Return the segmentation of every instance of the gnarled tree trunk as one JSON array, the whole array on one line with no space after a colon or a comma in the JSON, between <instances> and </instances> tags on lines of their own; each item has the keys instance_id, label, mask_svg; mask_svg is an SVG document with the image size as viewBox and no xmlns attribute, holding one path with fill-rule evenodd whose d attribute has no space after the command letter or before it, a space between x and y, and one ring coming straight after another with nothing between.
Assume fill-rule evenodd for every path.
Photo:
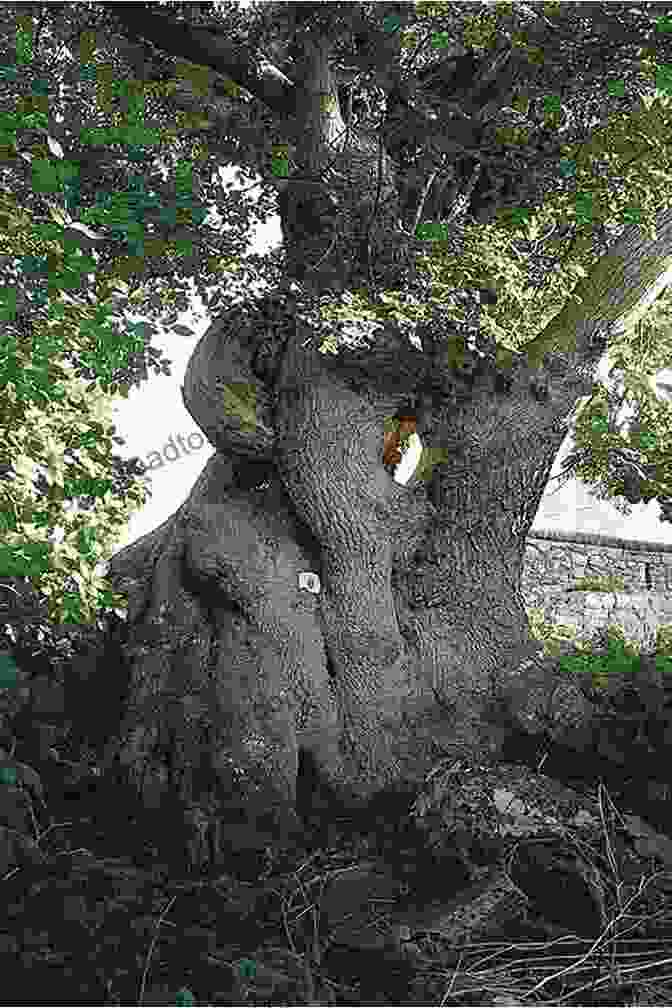
<instances>
[{"instance_id":1,"label":"gnarled tree trunk","mask_svg":"<svg viewBox=\"0 0 672 1008\"><path fill-rule=\"evenodd\" d=\"M183 390L193 416L217 448L183 506L169 521L113 558L111 570L116 587L129 591L129 618L137 646L128 711L120 741L120 756L148 807L175 802L183 814L213 824L244 814L292 824L299 747L307 748L335 787L364 796L394 780L418 780L442 752L463 748L474 753L501 740L487 713L530 645L520 583L524 543L565 431L561 422L584 387L566 381L542 398L525 365L516 368L509 390L497 393L495 372L488 368L471 384L452 375L453 391L426 418L421 434L425 446L447 448L448 460L436 466L431 484L414 478L403 487L383 467L384 419L408 403L407 391L394 388L393 372L422 372L424 355L410 344L394 347L391 332L380 337L380 349L341 351L346 377L339 376L339 361L318 353L308 324L289 313L290 337L282 356L274 418L271 397L240 362L240 349L262 324L231 312L211 325L193 355ZM244 385L246 377L256 386L259 425L247 432L223 407L222 384ZM301 573L319 575L319 595L300 587ZM198 860L218 858L215 850L202 848ZM266 430L276 430L272 451Z\"/></svg>"},{"instance_id":2,"label":"gnarled tree trunk","mask_svg":"<svg viewBox=\"0 0 672 1008\"><path fill-rule=\"evenodd\" d=\"M200 865L221 863L236 821L256 823L259 830L294 826L299 750L308 750L336 791L364 799L390 782L419 780L442 753L498 747L501 727L492 713L524 659L539 649L530 639L520 585L525 543L577 398L588 393L610 329L597 315L559 319L577 349L548 354L538 369L516 354L510 371L500 370L492 357L466 353L462 368L442 364L440 347L449 319L418 327L421 349L393 322L356 344L342 336L336 355L319 352L325 330L288 288L216 319L198 344L187 370L183 392L186 407L216 450L182 507L165 524L114 556L109 572L116 589L129 592L129 618L135 648L127 713L119 737L118 756L147 808L170 807L183 827L191 859ZM309 295L361 286L373 269L392 290L404 280L390 251L397 211L393 170L376 144L346 132L337 110L325 124L323 97L335 94L324 43L307 43L298 157L300 182L289 180L281 201L288 281L299 280ZM430 481L414 478L401 487L383 466L384 420L410 410L419 413L418 433L436 461ZM319 594L300 587L305 572L319 575ZM244 397L249 413L242 418L232 396ZM534 717L535 693L531 688L527 713Z\"/></svg>"}]
</instances>

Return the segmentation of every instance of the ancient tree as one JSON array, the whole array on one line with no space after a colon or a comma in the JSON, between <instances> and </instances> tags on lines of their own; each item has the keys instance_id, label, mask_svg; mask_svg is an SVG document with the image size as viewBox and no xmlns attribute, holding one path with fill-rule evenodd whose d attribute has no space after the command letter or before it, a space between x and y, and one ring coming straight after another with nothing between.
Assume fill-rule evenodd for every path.
<instances>
[{"instance_id":1,"label":"ancient tree","mask_svg":"<svg viewBox=\"0 0 672 1008\"><path fill-rule=\"evenodd\" d=\"M366 4L269 4L261 40L210 24L196 24L159 5L109 4L119 35L210 70L214 84L203 99L184 92L175 99L202 101L212 122L235 136L235 124L216 82L233 81L252 95L284 144L274 186L284 235L283 279L273 294L232 308L213 320L191 358L182 392L187 409L216 450L181 508L159 528L119 553L111 563L111 582L128 596L133 658L127 709L115 753L148 809L170 808L185 827L196 860L217 862L227 842L227 823L256 821L259 830L293 823L300 752L309 753L336 794L360 800L395 782L414 783L445 754L495 752L502 740L501 706L525 669L527 706L516 714L534 724L542 685L520 590L524 545L578 398L588 395L614 325L658 279L672 254L672 214L658 201L654 235L635 224L612 228L561 219L533 261L541 276L571 245L584 269L539 334L503 348L479 320L499 285L476 274L448 287L463 300L438 296L422 263L429 247L418 228L426 221L442 223L443 261L460 262L468 223L486 224L517 207L533 210L570 183L556 171L569 141L591 141L590 111L626 124L638 107L636 53L653 35L653 19L610 3L581 20L574 5L525 5L483 40L463 34L468 16L486 5L435 15L445 40L413 63L401 30L421 21L422 5L402 4L385 11ZM401 486L383 459L387 423L411 416L430 463ZM367 330L340 326L323 308L353 291L378 310L378 323ZM606 89L604 52L594 42L610 18L609 56L627 84L625 95ZM515 107L528 117L526 139L505 143L496 131ZM572 115L570 127L543 118L543 95L559 92ZM430 306L412 327L403 316L403 303ZM388 292L396 292L398 312L384 313ZM319 592L306 587L306 573L319 575Z\"/></svg>"}]
</instances>

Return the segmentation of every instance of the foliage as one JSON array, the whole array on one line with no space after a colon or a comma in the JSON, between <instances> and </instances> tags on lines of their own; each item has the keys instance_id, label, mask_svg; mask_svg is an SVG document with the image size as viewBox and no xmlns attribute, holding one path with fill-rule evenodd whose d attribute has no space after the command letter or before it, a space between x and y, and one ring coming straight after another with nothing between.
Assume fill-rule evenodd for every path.
<instances>
[{"instance_id":1,"label":"foliage","mask_svg":"<svg viewBox=\"0 0 672 1008\"><path fill-rule=\"evenodd\" d=\"M495 225L468 224L460 229L462 237L461 255L457 256L454 235L458 220L442 219L418 223L415 236L427 239L425 252L417 260L424 277L422 297L410 305L400 304L398 292L384 291L375 305L360 291L351 306L354 317L414 320L431 317L432 309L449 304L457 320L461 319L451 292L466 287L495 289L499 295L496 307L488 307L482 322L485 331L497 338L502 347L524 348L537 361L552 344L535 339L572 296L578 280L586 275L585 266L596 260L595 235L634 221L649 227L660 204L661 186L670 193L669 151L663 139L670 125L668 94L658 90L652 95L641 95L637 104L616 115L600 130L593 130L589 142L561 145L553 187L548 186L542 205L501 210ZM505 26L522 17L511 4L498 4L488 15L465 16L462 34L466 45L475 45L473 25L488 22L487 36L494 34L499 13ZM401 34L402 51L417 45L420 32L448 14L450 5L416 4L416 12L421 15L411 34ZM495 117L487 127L496 134L499 145L518 152L528 146L524 129L508 133ZM531 125L535 111L521 84L518 100L498 111L503 120L526 118ZM640 65L657 89L667 84L647 52ZM562 107L558 99L546 99L544 126L557 127ZM555 261L554 269L538 284L539 268L545 255ZM609 83L613 94L623 94L623 81L614 80ZM338 309L324 310L325 317L335 317ZM514 33L514 46L527 47ZM659 31L666 30L665 19L659 19ZM489 48L491 43L483 39L477 44ZM502 353L499 361L505 366L507 355Z\"/></svg>"},{"instance_id":2,"label":"foliage","mask_svg":"<svg viewBox=\"0 0 672 1008\"><path fill-rule=\"evenodd\" d=\"M61 622L91 619L96 608L115 602L96 568L101 561L112 555L116 540L133 512L147 497L136 478L125 489L125 501L113 493L111 452L114 432L111 414L111 398L95 383L87 383L63 366L60 350L66 328L73 334L70 345L100 318L100 313L61 299L53 307L52 318L40 329L30 324L5 333L1 368L4 393L0 415L2 434L0 459L5 477L0 482L0 521L3 533L0 551L0 578L26 574L59 604L52 607L52 617ZM18 219L7 211L6 222L9 227L2 251L17 255L26 249L22 232L10 226ZM101 369L102 340L94 342L89 335L87 357ZM94 506L84 514L71 505L79 498L91 495ZM38 251L37 227L31 227L31 249ZM115 353L122 353L122 347L113 344Z\"/></svg>"},{"instance_id":3,"label":"foliage","mask_svg":"<svg viewBox=\"0 0 672 1008\"><path fill-rule=\"evenodd\" d=\"M2 289L6 326L3 341L0 376L7 395L3 401L1 455L3 479L0 496L3 545L0 554L0 576L25 575L51 599L50 617L60 623L92 619L98 607L125 603L107 588L101 569L133 511L144 503L147 494L134 459L129 464L111 454L112 441L122 445L111 422L111 397L118 392L127 396L131 380L138 384L148 376L144 358L148 352L157 373L159 352L144 346L154 327L148 322L122 333L111 316L143 300L120 277L129 276L129 256L112 259L106 269L97 271L100 254L82 255L81 241L93 248L102 237L86 225L108 228L132 246L142 242L143 225L138 200L128 203L132 192L116 193L103 205L78 213L82 223L44 197L46 193L62 194L66 207L74 209L81 195L78 164L65 157L44 112L27 112L26 99L19 98L16 113L3 113L3 141L11 162L18 156L32 166L34 189L48 205L50 224L4 196L0 253L13 281L33 278L27 291L14 283ZM90 132L83 143L148 141L145 128L132 125L142 104L128 110L125 127L117 112L113 112L114 127ZM187 197L187 214L197 213L189 201L191 175L186 162L178 163L173 198ZM87 59L81 77L89 80L95 44L84 32L79 54ZM20 70L5 66L5 80L26 79L33 54L28 54ZM77 297L71 292L88 284L95 277L94 299ZM53 84L41 78L39 95L58 90L56 73ZM156 241L142 253L171 251L169 243ZM174 141L179 132L167 129L151 138ZM39 141L18 151L25 132ZM168 221L176 228L181 210L173 210ZM30 20L18 18L16 23L30 30ZM148 200L165 215L159 199ZM17 276L15 260L24 268ZM133 99L133 81L126 91ZM160 370L171 373L163 361Z\"/></svg>"},{"instance_id":4,"label":"foliage","mask_svg":"<svg viewBox=\"0 0 672 1008\"><path fill-rule=\"evenodd\" d=\"M665 287L643 317L639 318L610 344L609 357L612 364L611 372L619 376L621 391L611 391L601 382L597 383L591 398L584 404L572 426L576 450L563 461L565 471L559 478L564 482L575 476L594 486L596 498L613 500L614 506L625 515L632 514L629 505L658 498L664 511L660 521L668 520L670 511L668 499L672 494L672 487L668 475L671 469L672 406L657 397L653 379L658 372L669 365L670 311L672 307L672 291ZM629 419L618 421L618 414L624 406L634 406L634 415Z\"/></svg>"},{"instance_id":5,"label":"foliage","mask_svg":"<svg viewBox=\"0 0 672 1008\"><path fill-rule=\"evenodd\" d=\"M605 655L586 654L560 657L559 662L560 669L572 674L589 672L594 688L603 689L616 682L620 685L633 676L633 671L641 666L642 656L637 653L633 653L618 632L618 628L608 628L608 641ZM672 673L672 658L665 656L655 656L654 668L668 675Z\"/></svg>"},{"instance_id":6,"label":"foliage","mask_svg":"<svg viewBox=\"0 0 672 1008\"><path fill-rule=\"evenodd\" d=\"M624 588L624 582L621 576L612 575L608 577L594 577L588 576L577 579L573 590L607 592L622 591Z\"/></svg>"},{"instance_id":7,"label":"foliage","mask_svg":"<svg viewBox=\"0 0 672 1008\"><path fill-rule=\"evenodd\" d=\"M559 659L561 669L572 673L589 670L594 688L605 688L613 675L622 677L623 670L631 670L633 666L632 659L639 668L639 659L651 649L642 647L638 641L626 638L623 628L615 624L597 630L590 641L580 638L576 627L570 625L554 624L545 620L543 610L537 607L531 607L526 609L531 637L542 642L544 654ZM659 626L657 632L653 650L656 668L661 668L665 673L672 672L672 626ZM569 644L578 653L571 656L562 654ZM595 648L607 647L607 655L593 653Z\"/></svg>"},{"instance_id":8,"label":"foliage","mask_svg":"<svg viewBox=\"0 0 672 1008\"><path fill-rule=\"evenodd\" d=\"M62 288L73 288L84 270L95 270L95 261L76 248L71 238L62 238L65 216L50 206L51 217L58 224L44 225L5 196L3 200L3 262L19 258L25 274L48 276L48 296L37 282L28 295L14 286L3 288L5 327L0 371L5 392L1 413L3 479L0 496L3 543L0 553L0 576L27 575L53 599L51 617L61 621L91 620L96 609L116 601L95 567L112 553L118 533L134 509L147 499L139 483L132 479L125 502L113 496L111 400L105 392L117 361L123 363L126 349L136 350L144 342L134 337L118 340L107 322L110 306L83 304L67 294L50 301ZM73 376L64 363L62 348L79 349L83 358L103 380L104 389ZM95 500L87 515L68 510L69 503L86 496ZM62 159L61 147L47 136L49 150ZM34 304L47 307L48 318L30 311ZM18 293L24 302L19 313L19 324L15 326ZM54 533L61 536L61 542L53 542Z\"/></svg>"},{"instance_id":9,"label":"foliage","mask_svg":"<svg viewBox=\"0 0 672 1008\"><path fill-rule=\"evenodd\" d=\"M526 610L531 636L535 639L543 642L545 654L557 657L561 654L561 645L571 644L579 650L590 650L591 644L580 638L576 626L552 623L545 620L543 610L537 607L531 607ZM637 650L637 642L628 640L628 646ZM624 632L620 628L615 631L621 638Z\"/></svg>"}]
</instances>

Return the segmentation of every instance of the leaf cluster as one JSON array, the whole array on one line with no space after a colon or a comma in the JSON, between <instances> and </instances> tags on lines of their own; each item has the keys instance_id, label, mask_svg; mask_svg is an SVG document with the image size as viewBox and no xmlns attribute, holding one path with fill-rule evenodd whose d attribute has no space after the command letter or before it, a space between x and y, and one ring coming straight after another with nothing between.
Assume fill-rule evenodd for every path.
<instances>
[{"instance_id":1,"label":"leaf cluster","mask_svg":"<svg viewBox=\"0 0 672 1008\"><path fill-rule=\"evenodd\" d=\"M568 655L559 658L560 669L574 675L588 673L593 687L602 690L609 686L614 690L623 686L641 666L641 655L630 650L618 633L613 632L609 636L605 655L590 654ZM657 655L654 662L656 671L669 676L672 672L672 657Z\"/></svg>"},{"instance_id":2,"label":"leaf cluster","mask_svg":"<svg viewBox=\"0 0 672 1008\"><path fill-rule=\"evenodd\" d=\"M576 449L562 462L564 471L559 478L563 483L576 476L594 488L595 496L601 500L611 500L616 508L627 517L632 513L630 505L657 499L661 506L661 522L672 521L672 498L670 440L672 436L672 405L657 395L655 376L668 366L672 355L670 320L672 293L666 286L643 315L614 338L609 348L610 372L619 383L614 389L598 381L592 396L582 406L571 427ZM628 418L619 418L626 407L634 413Z\"/></svg>"},{"instance_id":3,"label":"leaf cluster","mask_svg":"<svg viewBox=\"0 0 672 1008\"><path fill-rule=\"evenodd\" d=\"M622 577L618 576L611 576L607 578L603 578L591 576L579 578L571 590L586 591L615 592L622 591L624 587L624 583Z\"/></svg>"},{"instance_id":4,"label":"leaf cluster","mask_svg":"<svg viewBox=\"0 0 672 1008\"><path fill-rule=\"evenodd\" d=\"M106 361L103 344L95 339L97 313L77 304L58 301L54 318L42 328L24 321L24 330L5 328L0 364L3 392L0 410L0 524L3 530L0 551L0 578L27 577L44 591L52 603L51 616L59 622L90 620L99 606L119 604L101 576L100 562L112 554L116 539L134 510L145 502L147 494L135 473L125 480L124 497L114 496L112 445L114 438L111 397L96 381L89 383L74 375L60 353L66 328L71 332L71 347L79 340L88 358L104 375ZM24 246L20 229L12 234L17 252ZM76 506L85 496L91 501L88 511ZM40 251L39 243L33 238L32 250ZM114 345L115 353L124 353L121 345ZM17 214L19 222L25 221L25 215Z\"/></svg>"}]
</instances>

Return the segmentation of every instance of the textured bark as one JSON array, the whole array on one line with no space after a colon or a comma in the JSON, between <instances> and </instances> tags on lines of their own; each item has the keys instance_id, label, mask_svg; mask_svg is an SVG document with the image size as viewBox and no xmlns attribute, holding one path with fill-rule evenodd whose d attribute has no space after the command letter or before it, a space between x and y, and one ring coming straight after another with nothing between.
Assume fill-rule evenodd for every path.
<instances>
[{"instance_id":1,"label":"textured bark","mask_svg":"<svg viewBox=\"0 0 672 1008\"><path fill-rule=\"evenodd\" d=\"M110 566L118 588L129 591L129 619L138 649L119 755L147 807L176 803L184 815L214 824L267 813L291 826L300 746L307 748L338 792L365 797L388 782L419 780L442 753L461 750L476 753L502 741L486 714L529 645L519 582L524 542L565 432L561 423L583 386L564 379L541 399L528 367L519 362L510 390L498 396L489 370L471 382L454 377L450 396L424 420L423 442L449 450L449 461L437 467L433 485L415 479L400 487L383 467L384 419L405 405L407 393L370 386L365 394L346 365L340 378L337 359L318 353L308 325L294 315L276 381L275 411L259 394L260 411L275 431L274 453L259 487L242 489L240 475L254 450L266 457L267 425L248 431L216 408L214 389L252 373L252 365L230 364L254 354L249 325L231 313L212 324L194 353L185 378L185 401L217 449L183 506L164 526L117 554ZM320 595L299 589L299 573L319 573ZM222 837L199 849L199 859L217 860ZM421 353L408 345L409 362Z\"/></svg>"},{"instance_id":2,"label":"textured bark","mask_svg":"<svg viewBox=\"0 0 672 1008\"><path fill-rule=\"evenodd\" d=\"M300 748L308 750L338 795L365 799L388 783L419 781L441 754L497 750L504 728L491 713L524 659L539 649L529 638L520 582L526 540L577 399L588 392L618 309L612 297L608 325L589 298L554 324L553 334L567 337L570 345L545 354L538 368L518 354L505 372L490 358L468 351L461 367L448 366L441 347L450 319L417 328L425 354L392 322L355 346L343 338L335 355L320 353L321 323L288 290L215 319L195 350L185 376L184 403L216 450L179 511L156 531L118 553L110 565L115 588L127 591L135 654L128 708L118 742L118 756L147 808L171 807L184 826L188 855L199 864L221 862L230 833L223 824L244 821L263 828L294 826ZM338 111L325 112L324 96L335 98L325 39L307 43L296 103L299 165L285 187L280 206L287 249L287 280L301 280L308 295L357 286L376 270L381 286L398 287L404 268L390 253L397 210L392 162L365 133L348 134ZM419 413L418 434L437 459L431 482L415 479L400 487L383 466L385 418L409 413ZM647 243L628 234L623 244L623 300L636 289L631 257L646 255ZM243 394L256 419L241 421L231 403L230 393ZM298 575L312 571L321 578L319 595L301 589ZM661 261L669 244L665 231L651 249Z\"/></svg>"}]
</instances>

